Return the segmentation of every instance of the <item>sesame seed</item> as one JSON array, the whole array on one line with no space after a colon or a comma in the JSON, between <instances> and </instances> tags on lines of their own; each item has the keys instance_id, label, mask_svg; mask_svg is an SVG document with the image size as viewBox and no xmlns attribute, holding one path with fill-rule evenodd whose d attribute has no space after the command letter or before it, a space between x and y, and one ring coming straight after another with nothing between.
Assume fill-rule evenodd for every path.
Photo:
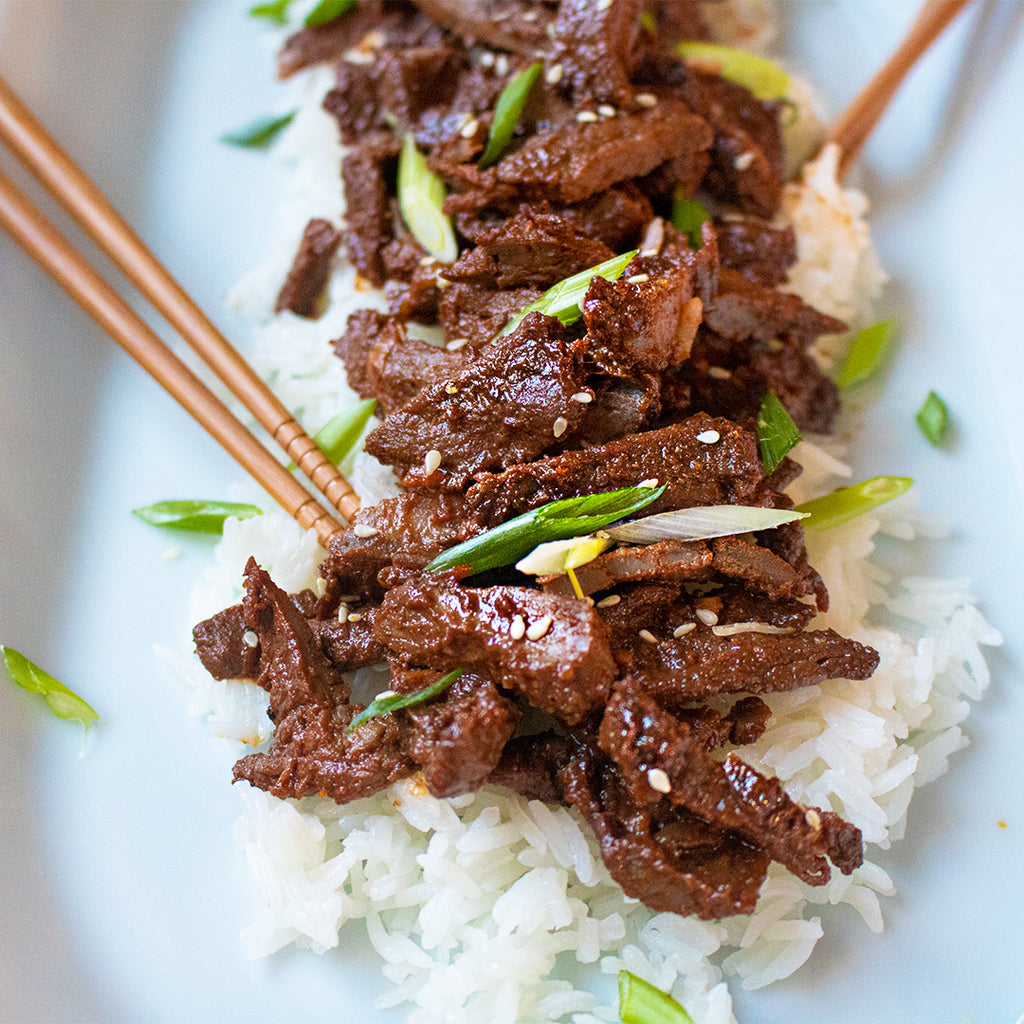
<instances>
[{"instance_id":1,"label":"sesame seed","mask_svg":"<svg viewBox=\"0 0 1024 1024\"><path fill-rule=\"evenodd\" d=\"M494 65L495 61L495 54L490 51L484 51L480 56L479 61L480 65L486 67L490 67Z\"/></svg>"},{"instance_id":2,"label":"sesame seed","mask_svg":"<svg viewBox=\"0 0 1024 1024\"><path fill-rule=\"evenodd\" d=\"M242 640L245 645L251 648L255 648L259 644L259 639L256 633L252 630L246 630L243 635Z\"/></svg>"},{"instance_id":3,"label":"sesame seed","mask_svg":"<svg viewBox=\"0 0 1024 1024\"><path fill-rule=\"evenodd\" d=\"M610 8L613 0L598 0L595 6L597 11L604 11Z\"/></svg>"},{"instance_id":4,"label":"sesame seed","mask_svg":"<svg viewBox=\"0 0 1024 1024\"><path fill-rule=\"evenodd\" d=\"M554 421L553 428L553 434L555 438L559 438L564 435L568 427L568 420L564 417L560 416Z\"/></svg>"},{"instance_id":5,"label":"sesame seed","mask_svg":"<svg viewBox=\"0 0 1024 1024\"><path fill-rule=\"evenodd\" d=\"M754 161L755 157L754 152L746 151L735 158L733 165L737 171L743 171L749 168Z\"/></svg>"},{"instance_id":6,"label":"sesame seed","mask_svg":"<svg viewBox=\"0 0 1024 1024\"><path fill-rule=\"evenodd\" d=\"M593 122L597 121L598 117L596 113L588 110L578 112L575 119L579 122Z\"/></svg>"},{"instance_id":7,"label":"sesame seed","mask_svg":"<svg viewBox=\"0 0 1024 1024\"><path fill-rule=\"evenodd\" d=\"M813 808L809 808L805 814L805 819L807 823L811 828L816 830L820 829L821 823L821 817L817 810Z\"/></svg>"},{"instance_id":8,"label":"sesame seed","mask_svg":"<svg viewBox=\"0 0 1024 1024\"><path fill-rule=\"evenodd\" d=\"M441 453L435 449L428 451L424 459L423 471L426 476L430 476L440 467L442 459Z\"/></svg>"},{"instance_id":9,"label":"sesame seed","mask_svg":"<svg viewBox=\"0 0 1024 1024\"><path fill-rule=\"evenodd\" d=\"M445 347L447 351L452 352L460 350L466 346L469 342L469 339L465 338L456 338L447 342Z\"/></svg>"},{"instance_id":10,"label":"sesame seed","mask_svg":"<svg viewBox=\"0 0 1024 1024\"><path fill-rule=\"evenodd\" d=\"M421 258L418 262L419 266L427 267L433 265L436 261L434 257L428 255Z\"/></svg>"},{"instance_id":11,"label":"sesame seed","mask_svg":"<svg viewBox=\"0 0 1024 1024\"><path fill-rule=\"evenodd\" d=\"M550 615L545 615L530 625L526 630L526 638L532 641L540 640L548 631L554 621Z\"/></svg>"},{"instance_id":12,"label":"sesame seed","mask_svg":"<svg viewBox=\"0 0 1024 1024\"><path fill-rule=\"evenodd\" d=\"M338 607L337 616L339 623L343 624L348 621L349 613L348 607L345 603L341 603Z\"/></svg>"},{"instance_id":13,"label":"sesame seed","mask_svg":"<svg viewBox=\"0 0 1024 1024\"><path fill-rule=\"evenodd\" d=\"M530 22L535 21L538 16L538 12L535 10L529 10L522 13L521 17L523 21Z\"/></svg>"},{"instance_id":14,"label":"sesame seed","mask_svg":"<svg viewBox=\"0 0 1024 1024\"><path fill-rule=\"evenodd\" d=\"M517 640L522 638L525 634L526 630L525 623L521 615L516 615L513 619L510 628L510 636Z\"/></svg>"},{"instance_id":15,"label":"sesame seed","mask_svg":"<svg viewBox=\"0 0 1024 1024\"><path fill-rule=\"evenodd\" d=\"M472 118L465 123L459 132L460 136L467 139L471 138L476 132L479 126L479 122L474 118Z\"/></svg>"},{"instance_id":16,"label":"sesame seed","mask_svg":"<svg viewBox=\"0 0 1024 1024\"><path fill-rule=\"evenodd\" d=\"M650 275L646 273L639 274L633 275L627 279L627 282L633 284L645 283L650 280Z\"/></svg>"},{"instance_id":17,"label":"sesame seed","mask_svg":"<svg viewBox=\"0 0 1024 1024\"><path fill-rule=\"evenodd\" d=\"M729 379L733 376L732 371L724 367L716 366L712 366L708 368L708 375L713 378L722 380Z\"/></svg>"},{"instance_id":18,"label":"sesame seed","mask_svg":"<svg viewBox=\"0 0 1024 1024\"><path fill-rule=\"evenodd\" d=\"M364 617L362 613L350 613L348 617L347 621L353 623L361 621Z\"/></svg>"},{"instance_id":19,"label":"sesame seed","mask_svg":"<svg viewBox=\"0 0 1024 1024\"><path fill-rule=\"evenodd\" d=\"M710 609L706 608L698 608L696 611L697 618L704 624L710 626L716 625L718 621L718 617L716 613Z\"/></svg>"},{"instance_id":20,"label":"sesame seed","mask_svg":"<svg viewBox=\"0 0 1024 1024\"><path fill-rule=\"evenodd\" d=\"M696 628L696 623L692 622L688 622L682 624L674 629L672 636L677 639L684 636Z\"/></svg>"},{"instance_id":21,"label":"sesame seed","mask_svg":"<svg viewBox=\"0 0 1024 1024\"><path fill-rule=\"evenodd\" d=\"M572 395L572 400L582 404L587 404L593 401L594 396L589 392L584 392L580 391Z\"/></svg>"},{"instance_id":22,"label":"sesame seed","mask_svg":"<svg viewBox=\"0 0 1024 1024\"><path fill-rule=\"evenodd\" d=\"M445 392L450 395L458 394L458 387L453 383L449 382L445 387Z\"/></svg>"},{"instance_id":23,"label":"sesame seed","mask_svg":"<svg viewBox=\"0 0 1024 1024\"><path fill-rule=\"evenodd\" d=\"M563 73L563 66L559 62L550 66L545 73L545 79L548 84L556 84L561 80Z\"/></svg>"},{"instance_id":24,"label":"sesame seed","mask_svg":"<svg viewBox=\"0 0 1024 1024\"><path fill-rule=\"evenodd\" d=\"M318 577L314 584L314 591L318 597L322 597L326 594L327 588L327 581L322 577Z\"/></svg>"},{"instance_id":25,"label":"sesame seed","mask_svg":"<svg viewBox=\"0 0 1024 1024\"><path fill-rule=\"evenodd\" d=\"M714 430L707 430L697 435L697 440L705 444L713 444L720 440L720 435L718 431Z\"/></svg>"},{"instance_id":26,"label":"sesame seed","mask_svg":"<svg viewBox=\"0 0 1024 1024\"><path fill-rule=\"evenodd\" d=\"M665 771L659 768L650 768L647 773L647 781L651 788L658 792L665 794L669 793L672 788L669 778Z\"/></svg>"},{"instance_id":27,"label":"sesame seed","mask_svg":"<svg viewBox=\"0 0 1024 1024\"><path fill-rule=\"evenodd\" d=\"M612 118L616 116L617 112L615 108L608 104L602 104L598 106L598 113L603 117L608 118Z\"/></svg>"},{"instance_id":28,"label":"sesame seed","mask_svg":"<svg viewBox=\"0 0 1024 1024\"><path fill-rule=\"evenodd\" d=\"M657 644L658 642L657 638L647 629L640 629L637 635L646 642L652 644Z\"/></svg>"},{"instance_id":29,"label":"sesame seed","mask_svg":"<svg viewBox=\"0 0 1024 1024\"><path fill-rule=\"evenodd\" d=\"M502 54L497 57L495 64L495 69L498 74L503 76L509 71L509 60L506 54Z\"/></svg>"},{"instance_id":30,"label":"sesame seed","mask_svg":"<svg viewBox=\"0 0 1024 1024\"><path fill-rule=\"evenodd\" d=\"M656 255L659 251L662 245L664 238L664 220L659 217L654 217L645 230L644 237L641 242L640 251L641 255Z\"/></svg>"},{"instance_id":31,"label":"sesame seed","mask_svg":"<svg viewBox=\"0 0 1024 1024\"><path fill-rule=\"evenodd\" d=\"M621 596L617 594L611 594L598 601L596 605L597 608L607 608L618 604L621 600Z\"/></svg>"},{"instance_id":32,"label":"sesame seed","mask_svg":"<svg viewBox=\"0 0 1024 1024\"><path fill-rule=\"evenodd\" d=\"M638 105L649 108L655 106L658 101L656 96L650 93L637 93L634 98Z\"/></svg>"},{"instance_id":33,"label":"sesame seed","mask_svg":"<svg viewBox=\"0 0 1024 1024\"><path fill-rule=\"evenodd\" d=\"M367 538L375 536L378 534L377 528L367 524L359 523L354 526L353 533L360 538Z\"/></svg>"}]
</instances>

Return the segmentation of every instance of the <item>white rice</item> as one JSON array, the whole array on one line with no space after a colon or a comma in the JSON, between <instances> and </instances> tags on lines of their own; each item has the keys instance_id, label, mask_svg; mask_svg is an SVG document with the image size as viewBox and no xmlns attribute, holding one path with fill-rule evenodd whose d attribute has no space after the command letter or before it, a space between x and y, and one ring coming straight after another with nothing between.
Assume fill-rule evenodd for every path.
<instances>
[{"instance_id":1,"label":"white rice","mask_svg":"<svg viewBox=\"0 0 1024 1024\"><path fill-rule=\"evenodd\" d=\"M779 778L792 798L837 812L863 830L867 857L859 870L814 889L773 863L754 914L713 923L651 911L621 893L600 860L596 842L575 811L550 807L492 787L456 799L435 800L415 778L368 799L341 807L328 800L281 801L249 787L236 787L242 810L234 833L252 874L256 910L241 939L251 956L266 956L291 943L322 953L338 946L340 930L362 919L389 986L378 1005L409 1004L412 1024L538 1021L615 1021L614 975L623 967L673 993L699 1024L733 1022L729 983L753 990L788 976L809 958L828 918L827 905L848 904L874 933L883 930L882 898L893 895L892 881L870 858L902 836L913 790L939 776L965 740L961 724L989 681L981 648L1001 640L980 614L965 582L893 577L875 550L936 533L908 496L823 534L808 533L809 556L829 587L832 607L814 621L877 648L882 664L869 680L833 682L765 697L773 712L763 737L740 753L751 765ZM313 74L303 87L308 101L278 149L294 166L294 192L285 201L290 234L274 251L273 261L237 287L231 303L255 325L250 358L311 432L354 399L329 348L351 310L380 301L373 293L355 292L352 269L338 266L327 314L318 322L271 314L271 304L306 218L341 208L334 126L318 108L325 82ZM827 153L785 197L782 216L796 229L801 260L791 276L793 288L826 312L863 324L884 279L870 244L864 196L835 184L833 155ZM238 600L243 565L251 554L289 591L314 584L319 550L281 513L230 523L191 602L194 621ZM192 710L218 735L259 743L269 736L265 694L251 683L214 683L193 658L173 657L192 688ZM794 455L806 470L792 490L797 500L847 482L850 473L835 442L804 443ZM373 460L361 455L352 470L352 480L367 504L395 491L393 477ZM835 344L822 347L823 360L834 358Z\"/></svg>"}]
</instances>

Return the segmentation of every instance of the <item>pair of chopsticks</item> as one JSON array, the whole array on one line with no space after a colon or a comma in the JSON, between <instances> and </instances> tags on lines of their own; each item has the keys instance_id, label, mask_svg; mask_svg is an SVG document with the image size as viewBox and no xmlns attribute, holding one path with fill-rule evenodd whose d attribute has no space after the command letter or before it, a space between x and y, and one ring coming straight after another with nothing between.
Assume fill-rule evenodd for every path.
<instances>
[{"instance_id":1,"label":"pair of chopsticks","mask_svg":"<svg viewBox=\"0 0 1024 1024\"><path fill-rule=\"evenodd\" d=\"M307 476L346 521L359 509L359 497L346 479L139 238L105 196L38 123L8 84L0 77L0 139L199 356ZM73 300L187 410L304 529L315 529L322 545L343 527L261 443L147 325L135 311L9 179L0 172L0 226Z\"/></svg>"}]
</instances>

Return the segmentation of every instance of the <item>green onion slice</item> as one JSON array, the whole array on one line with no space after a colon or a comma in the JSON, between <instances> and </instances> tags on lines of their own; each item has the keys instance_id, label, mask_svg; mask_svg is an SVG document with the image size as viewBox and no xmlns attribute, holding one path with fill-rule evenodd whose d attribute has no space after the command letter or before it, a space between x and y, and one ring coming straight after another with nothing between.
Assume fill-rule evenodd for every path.
<instances>
[{"instance_id":1,"label":"green onion slice","mask_svg":"<svg viewBox=\"0 0 1024 1024\"><path fill-rule=\"evenodd\" d=\"M249 9L250 17L262 18L274 24L283 26L288 22L287 13L292 0L273 0L269 2L256 4Z\"/></svg>"},{"instance_id":2,"label":"green onion slice","mask_svg":"<svg viewBox=\"0 0 1024 1024\"><path fill-rule=\"evenodd\" d=\"M769 389L762 400L757 419L757 431L761 457L766 475L771 475L783 459L801 439L801 434L786 409L773 390Z\"/></svg>"},{"instance_id":3,"label":"green onion slice","mask_svg":"<svg viewBox=\"0 0 1024 1024\"><path fill-rule=\"evenodd\" d=\"M13 648L0 646L10 679L23 690L41 695L52 714L61 719L80 722L87 732L92 723L98 719L98 713L83 699L62 683Z\"/></svg>"},{"instance_id":4,"label":"green onion slice","mask_svg":"<svg viewBox=\"0 0 1024 1024\"><path fill-rule=\"evenodd\" d=\"M478 164L480 169L486 168L497 161L507 146L517 125L530 92L542 68L542 63L537 61L516 75L503 90L496 103L494 116L489 132L486 146Z\"/></svg>"},{"instance_id":5,"label":"green onion slice","mask_svg":"<svg viewBox=\"0 0 1024 1024\"><path fill-rule=\"evenodd\" d=\"M283 115L263 117L236 131L225 133L220 138L221 142L242 148L261 149L269 147L276 138L292 121L297 113L296 109Z\"/></svg>"},{"instance_id":6,"label":"green onion slice","mask_svg":"<svg viewBox=\"0 0 1024 1024\"><path fill-rule=\"evenodd\" d=\"M351 450L361 436L368 421L375 411L376 399L367 399L340 413L332 418L315 434L314 439L325 455L332 464L338 465ZM288 465L288 470L295 470L298 466L293 462Z\"/></svg>"},{"instance_id":7,"label":"green onion slice","mask_svg":"<svg viewBox=\"0 0 1024 1024\"><path fill-rule=\"evenodd\" d=\"M582 316L581 304L593 279L598 276L610 281L618 280L631 260L637 255L637 249L612 258L553 285L539 299L527 306L514 316L498 336L510 334L530 312L538 311L558 319L564 324L572 324Z\"/></svg>"},{"instance_id":8,"label":"green onion slice","mask_svg":"<svg viewBox=\"0 0 1024 1024\"><path fill-rule=\"evenodd\" d=\"M150 525L184 531L211 534L221 534L226 518L246 519L263 514L260 508L253 504L197 500L167 500L132 510L133 514Z\"/></svg>"},{"instance_id":9,"label":"green onion slice","mask_svg":"<svg viewBox=\"0 0 1024 1024\"><path fill-rule=\"evenodd\" d=\"M915 417L917 423L923 435L935 446L940 446L947 433L949 422L949 414L947 406L941 397L934 391L930 391Z\"/></svg>"},{"instance_id":10,"label":"green onion slice","mask_svg":"<svg viewBox=\"0 0 1024 1024\"><path fill-rule=\"evenodd\" d=\"M895 320L889 319L862 329L853 339L844 365L836 380L838 387L845 389L860 383L874 375L883 363L889 347L895 327Z\"/></svg>"},{"instance_id":11,"label":"green onion slice","mask_svg":"<svg viewBox=\"0 0 1024 1024\"><path fill-rule=\"evenodd\" d=\"M805 529L823 530L828 529L854 518L894 499L906 492L914 484L911 477L877 476L855 485L840 488L827 495L803 503L795 509L810 516L802 523Z\"/></svg>"},{"instance_id":12,"label":"green onion slice","mask_svg":"<svg viewBox=\"0 0 1024 1024\"><path fill-rule=\"evenodd\" d=\"M747 88L759 99L770 101L781 99L789 92L790 76L780 67L764 58L740 49L703 41L685 41L677 44L676 51L685 62L720 75L722 77Z\"/></svg>"},{"instance_id":13,"label":"green onion slice","mask_svg":"<svg viewBox=\"0 0 1024 1024\"><path fill-rule=\"evenodd\" d=\"M710 220L710 215L705 207L699 201L688 198L677 188L673 200L671 214L671 222L680 231L686 234L691 249L698 250L702 247L701 229L704 222Z\"/></svg>"},{"instance_id":14,"label":"green onion slice","mask_svg":"<svg viewBox=\"0 0 1024 1024\"><path fill-rule=\"evenodd\" d=\"M442 209L445 196L445 187L442 179L428 168L425 156L418 150L412 133L406 133L403 140L398 169L398 197L402 216L413 235L433 256L442 262L452 262L457 258L458 252L450 217L444 214Z\"/></svg>"},{"instance_id":15,"label":"green onion slice","mask_svg":"<svg viewBox=\"0 0 1024 1024\"><path fill-rule=\"evenodd\" d=\"M445 690L463 674L464 670L460 668L452 671L441 677L432 684L422 690L410 693L392 693L376 698L361 712L354 717L348 727L349 733L365 722L400 709L421 705L431 700Z\"/></svg>"},{"instance_id":16,"label":"green onion slice","mask_svg":"<svg viewBox=\"0 0 1024 1024\"><path fill-rule=\"evenodd\" d=\"M435 558L426 566L426 571L439 571L467 565L473 574L492 568L513 564L547 541L583 536L634 513L657 499L666 487L639 485L613 491L554 501L519 516L499 526L451 548Z\"/></svg>"},{"instance_id":17,"label":"green onion slice","mask_svg":"<svg viewBox=\"0 0 1024 1024\"><path fill-rule=\"evenodd\" d=\"M316 27L332 21L340 17L356 7L358 0L321 0L306 17L303 24L307 27Z\"/></svg>"},{"instance_id":18,"label":"green onion slice","mask_svg":"<svg viewBox=\"0 0 1024 1024\"><path fill-rule=\"evenodd\" d=\"M688 508L656 514L603 530L603 533L615 540L636 544L647 544L668 539L691 541L772 529L789 522L805 518L806 514L799 511L740 505L720 505Z\"/></svg>"},{"instance_id":19,"label":"green onion slice","mask_svg":"<svg viewBox=\"0 0 1024 1024\"><path fill-rule=\"evenodd\" d=\"M515 567L518 571L532 575L560 575L590 562L614 543L610 537L587 536L546 542L539 545L525 557L517 562Z\"/></svg>"},{"instance_id":20,"label":"green onion slice","mask_svg":"<svg viewBox=\"0 0 1024 1024\"><path fill-rule=\"evenodd\" d=\"M619 1016L623 1024L694 1024L693 1019L683 1006L670 996L646 981L626 970L621 970L618 975Z\"/></svg>"}]
</instances>

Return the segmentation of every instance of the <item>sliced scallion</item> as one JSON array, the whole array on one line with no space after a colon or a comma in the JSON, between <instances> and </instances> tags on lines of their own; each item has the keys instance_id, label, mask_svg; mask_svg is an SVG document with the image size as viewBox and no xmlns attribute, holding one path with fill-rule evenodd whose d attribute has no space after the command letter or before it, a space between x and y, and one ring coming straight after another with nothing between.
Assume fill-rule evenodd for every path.
<instances>
[{"instance_id":1,"label":"sliced scallion","mask_svg":"<svg viewBox=\"0 0 1024 1024\"><path fill-rule=\"evenodd\" d=\"M282 26L288 23L287 13L292 0L272 0L269 2L256 4L249 9L250 16L267 20L274 24Z\"/></svg>"},{"instance_id":2,"label":"sliced scallion","mask_svg":"<svg viewBox=\"0 0 1024 1024\"><path fill-rule=\"evenodd\" d=\"M445 187L442 179L428 168L426 158L419 150L412 134L408 133L404 136L398 164L398 198L402 216L413 235L440 262L452 262L457 258L458 252L450 217L444 214L442 207L445 197Z\"/></svg>"},{"instance_id":3,"label":"sliced scallion","mask_svg":"<svg viewBox=\"0 0 1024 1024\"><path fill-rule=\"evenodd\" d=\"M224 522L228 518L246 519L263 514L260 508L252 504L201 500L166 500L132 510L133 514L150 525L183 531L212 534L222 534Z\"/></svg>"},{"instance_id":4,"label":"sliced scallion","mask_svg":"<svg viewBox=\"0 0 1024 1024\"><path fill-rule=\"evenodd\" d=\"M942 443L948 430L949 418L948 408L942 398L934 391L930 391L915 417L918 427L931 444L938 446Z\"/></svg>"},{"instance_id":5,"label":"sliced scallion","mask_svg":"<svg viewBox=\"0 0 1024 1024\"><path fill-rule=\"evenodd\" d=\"M478 165L482 170L497 161L507 146L517 125L530 92L542 69L542 63L537 61L516 75L503 90L497 101L493 119L488 135L487 143Z\"/></svg>"},{"instance_id":6,"label":"sliced scallion","mask_svg":"<svg viewBox=\"0 0 1024 1024\"><path fill-rule=\"evenodd\" d=\"M0 646L8 674L13 682L24 690L41 695L51 713L61 719L81 722L86 731L98 717L98 713L82 698L13 648Z\"/></svg>"},{"instance_id":7,"label":"sliced scallion","mask_svg":"<svg viewBox=\"0 0 1024 1024\"><path fill-rule=\"evenodd\" d=\"M772 529L789 522L804 518L804 514L798 511L741 505L719 505L687 508L648 516L601 531L615 540L637 544L647 544L669 539L692 541Z\"/></svg>"},{"instance_id":8,"label":"sliced scallion","mask_svg":"<svg viewBox=\"0 0 1024 1024\"><path fill-rule=\"evenodd\" d=\"M315 434L314 439L329 461L337 466L350 451L359 439L366 425L376 408L376 399L367 399L358 403L332 418ZM288 465L289 471L298 468L293 462Z\"/></svg>"},{"instance_id":9,"label":"sliced scallion","mask_svg":"<svg viewBox=\"0 0 1024 1024\"><path fill-rule=\"evenodd\" d=\"M244 128L221 135L220 141L227 144L242 148L259 149L267 148L292 121L297 113L296 109L283 115L258 118Z\"/></svg>"},{"instance_id":10,"label":"sliced scallion","mask_svg":"<svg viewBox=\"0 0 1024 1024\"><path fill-rule=\"evenodd\" d=\"M788 93L790 85L789 75L777 65L764 58L740 49L703 41L685 41L677 44L676 50L685 62L706 69L748 89L759 99L771 101L780 99Z\"/></svg>"},{"instance_id":11,"label":"sliced scallion","mask_svg":"<svg viewBox=\"0 0 1024 1024\"><path fill-rule=\"evenodd\" d=\"M431 700L443 692L463 674L464 670L460 668L452 671L441 677L432 684L422 690L410 693L391 693L375 699L362 711L353 718L348 727L349 733L365 722L400 709L421 705Z\"/></svg>"},{"instance_id":12,"label":"sliced scallion","mask_svg":"<svg viewBox=\"0 0 1024 1024\"><path fill-rule=\"evenodd\" d=\"M801 439L801 434L786 409L773 390L769 389L762 400L757 419L757 431L762 462L767 475L772 474L785 456Z\"/></svg>"},{"instance_id":13,"label":"sliced scallion","mask_svg":"<svg viewBox=\"0 0 1024 1024\"><path fill-rule=\"evenodd\" d=\"M478 536L454 546L432 560L426 567L426 571L439 571L467 565L472 573L515 563L541 544L549 541L583 536L636 512L650 504L664 492L665 486L639 486L555 501L519 516Z\"/></svg>"},{"instance_id":14,"label":"sliced scallion","mask_svg":"<svg viewBox=\"0 0 1024 1024\"><path fill-rule=\"evenodd\" d=\"M344 15L357 6L357 0L322 0L311 10L304 20L304 26L309 27L316 27L332 21Z\"/></svg>"},{"instance_id":15,"label":"sliced scallion","mask_svg":"<svg viewBox=\"0 0 1024 1024\"><path fill-rule=\"evenodd\" d=\"M699 201L688 198L677 189L673 199L671 214L671 222L680 231L686 234L691 249L698 250L702 247L702 225L710 219L710 215L705 207Z\"/></svg>"},{"instance_id":16,"label":"sliced scallion","mask_svg":"<svg viewBox=\"0 0 1024 1024\"><path fill-rule=\"evenodd\" d=\"M844 365L836 380L838 387L845 389L863 382L875 374L884 362L895 328L895 320L889 319L867 327L858 332L851 343Z\"/></svg>"},{"instance_id":17,"label":"sliced scallion","mask_svg":"<svg viewBox=\"0 0 1024 1024\"><path fill-rule=\"evenodd\" d=\"M802 503L795 510L809 515L803 523L805 529L822 530L829 529L865 513L902 495L913 485L913 479L908 477L886 476L876 476L855 485L840 488L827 495Z\"/></svg>"},{"instance_id":18,"label":"sliced scallion","mask_svg":"<svg viewBox=\"0 0 1024 1024\"><path fill-rule=\"evenodd\" d=\"M666 993L630 972L622 969L618 974L619 1016L623 1024L694 1024L693 1019L683 1006Z\"/></svg>"},{"instance_id":19,"label":"sliced scallion","mask_svg":"<svg viewBox=\"0 0 1024 1024\"><path fill-rule=\"evenodd\" d=\"M556 318L565 325L577 321L582 314L581 304L593 279L598 276L610 281L619 280L629 262L638 254L636 249L608 260L555 284L538 299L516 314L499 334L506 335L515 330L528 313L537 311Z\"/></svg>"},{"instance_id":20,"label":"sliced scallion","mask_svg":"<svg viewBox=\"0 0 1024 1024\"><path fill-rule=\"evenodd\" d=\"M532 575L558 575L587 564L613 544L612 538L588 536L546 542L539 545L525 557L517 562L515 567L518 571Z\"/></svg>"}]
</instances>

